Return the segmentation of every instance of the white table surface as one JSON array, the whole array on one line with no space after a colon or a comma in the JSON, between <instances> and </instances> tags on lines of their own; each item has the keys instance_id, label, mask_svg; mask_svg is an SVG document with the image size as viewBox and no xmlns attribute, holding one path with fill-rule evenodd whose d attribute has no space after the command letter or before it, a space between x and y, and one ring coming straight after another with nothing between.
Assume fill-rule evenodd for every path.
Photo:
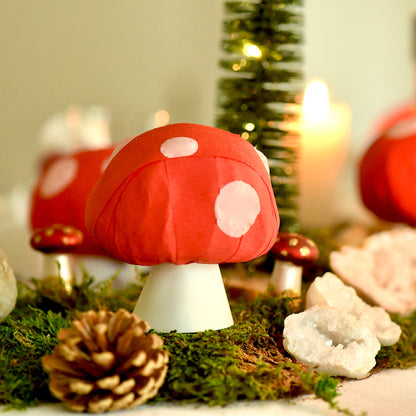
<instances>
[{"instance_id":1,"label":"white table surface","mask_svg":"<svg viewBox=\"0 0 416 416\"><path fill-rule=\"evenodd\" d=\"M357 416L362 412L366 412L366 416L416 416L416 368L405 370L388 369L375 374L363 380L345 381L340 385L338 401L341 408L347 408ZM249 416L253 415L270 416L332 416L344 414L329 408L328 403L310 396L303 396L293 400L238 402L222 407L208 407L204 405L189 405L181 406L171 403L165 403L154 405L143 405L133 409L110 413L118 416L184 416L188 415L205 416L223 416L234 415ZM24 411L17 411L13 410L6 412L4 416L67 416L75 413L68 412L62 404L50 404L28 409Z\"/></svg>"}]
</instances>

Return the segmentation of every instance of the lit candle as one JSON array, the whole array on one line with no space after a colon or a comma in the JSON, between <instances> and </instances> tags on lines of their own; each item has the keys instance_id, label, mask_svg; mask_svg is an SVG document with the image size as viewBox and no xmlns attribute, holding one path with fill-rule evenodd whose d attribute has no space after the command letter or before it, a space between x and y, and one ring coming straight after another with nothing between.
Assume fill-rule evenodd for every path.
<instances>
[{"instance_id":1,"label":"lit candle","mask_svg":"<svg viewBox=\"0 0 416 416\"><path fill-rule=\"evenodd\" d=\"M346 103L330 103L327 87L322 81L314 80L306 87L300 125L301 140L298 171L299 175L299 220L301 225L307 227L328 225L338 220L340 203L342 198L340 190L345 173L344 169L347 158L350 139L351 109Z\"/></svg>"},{"instance_id":2,"label":"lit candle","mask_svg":"<svg viewBox=\"0 0 416 416\"><path fill-rule=\"evenodd\" d=\"M170 115L168 111L164 110L159 110L154 113L150 114L146 119L145 124L145 131L153 129L153 128L162 127L168 124L169 123Z\"/></svg>"}]
</instances>

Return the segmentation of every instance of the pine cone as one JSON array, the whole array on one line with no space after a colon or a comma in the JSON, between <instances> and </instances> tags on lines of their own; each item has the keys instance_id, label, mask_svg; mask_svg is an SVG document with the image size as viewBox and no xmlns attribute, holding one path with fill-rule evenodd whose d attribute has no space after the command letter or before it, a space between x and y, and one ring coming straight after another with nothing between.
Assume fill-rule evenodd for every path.
<instances>
[{"instance_id":1,"label":"pine cone","mask_svg":"<svg viewBox=\"0 0 416 416\"><path fill-rule=\"evenodd\" d=\"M89 311L81 315L79 319L74 321L70 329L62 329L57 336L61 343L57 345L51 355L44 356L42 360L45 370L50 373L50 392L57 398L62 401L73 411L97 413L135 407L154 397L164 381L167 372L168 352L161 349L163 341L156 333L146 334L149 326L145 321L123 309L115 313L107 311Z\"/></svg>"}]
</instances>

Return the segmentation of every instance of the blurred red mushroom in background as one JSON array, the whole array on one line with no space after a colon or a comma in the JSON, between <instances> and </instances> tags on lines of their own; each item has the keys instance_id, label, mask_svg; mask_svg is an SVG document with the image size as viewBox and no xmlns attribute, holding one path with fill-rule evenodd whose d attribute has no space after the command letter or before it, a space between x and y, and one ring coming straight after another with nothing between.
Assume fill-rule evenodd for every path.
<instances>
[{"instance_id":1,"label":"blurred red mushroom in background","mask_svg":"<svg viewBox=\"0 0 416 416\"><path fill-rule=\"evenodd\" d=\"M83 242L83 235L81 231L74 227L61 224L54 224L47 227L35 229L32 236L30 243L34 249L43 253L43 278L55 277L60 277L65 290L69 293L72 291L73 279L73 271L72 258L71 254L79 248Z\"/></svg>"},{"instance_id":2,"label":"blurred red mushroom in background","mask_svg":"<svg viewBox=\"0 0 416 416\"><path fill-rule=\"evenodd\" d=\"M31 199L34 186L33 179L37 180L41 171L45 171L46 165L62 157L84 150L109 148L111 144L110 130L109 126L111 116L109 110L100 106L94 106L81 107L72 105L62 111L49 115L41 125L38 131L33 131L33 137L34 145L29 169L34 171L27 180L20 180L13 184L10 189L3 189L0 195L0 239L2 247L15 274L17 279L28 283L33 276L40 275L41 271L42 256L38 252L34 251L28 243L32 230L29 223ZM98 258L94 258L94 263L101 262ZM89 258L88 266L93 262ZM90 274L91 266L87 270ZM47 226L54 222L50 221ZM107 257L104 262L108 262Z\"/></svg>"},{"instance_id":3,"label":"blurred red mushroom in background","mask_svg":"<svg viewBox=\"0 0 416 416\"><path fill-rule=\"evenodd\" d=\"M302 235L295 233L280 233L275 243L269 253L274 257L275 262L271 277L271 284L278 293L282 293L286 291L291 291L293 295L297 296L301 295L303 266L312 263L318 259L319 255L319 250L316 244L310 239Z\"/></svg>"},{"instance_id":4,"label":"blurred red mushroom in background","mask_svg":"<svg viewBox=\"0 0 416 416\"><path fill-rule=\"evenodd\" d=\"M56 223L73 226L80 230L84 236L84 240L74 252L74 268L88 271L96 279L112 277L117 271L122 269L124 273L123 278L133 276L131 266L128 272L126 266L103 249L89 234L85 225L85 212L87 199L94 185L105 168L114 149L113 145L112 147L96 150L84 150L55 157L51 159L44 166L37 183L32 193L30 219L32 230L47 227Z\"/></svg>"},{"instance_id":5,"label":"blurred red mushroom in background","mask_svg":"<svg viewBox=\"0 0 416 416\"><path fill-rule=\"evenodd\" d=\"M79 229L84 235L84 240L82 244L77 250L78 254L109 255L93 239L88 233L85 226L85 208L88 197L92 189L105 167L113 151L114 147L97 150L85 150L56 157L47 163L32 194L30 220L32 229L42 228L57 223L71 225Z\"/></svg>"},{"instance_id":6,"label":"blurred red mushroom in background","mask_svg":"<svg viewBox=\"0 0 416 416\"><path fill-rule=\"evenodd\" d=\"M278 213L268 173L262 160L253 146L239 136L215 128L192 124L173 124L149 131L131 139L116 151L107 168L92 191L87 205L86 218L88 230L106 250L125 262L153 266L134 312L158 331L194 332L209 329L218 329L230 326L233 322L218 263L249 261L267 252L276 239L279 223Z\"/></svg>"},{"instance_id":7,"label":"blurred red mushroom in background","mask_svg":"<svg viewBox=\"0 0 416 416\"><path fill-rule=\"evenodd\" d=\"M381 219L390 222L403 223L416 227L416 189L414 185L416 178L416 112L413 117L409 116L395 124L378 136L365 152L360 162L359 169L359 185L362 200L367 209Z\"/></svg>"}]
</instances>

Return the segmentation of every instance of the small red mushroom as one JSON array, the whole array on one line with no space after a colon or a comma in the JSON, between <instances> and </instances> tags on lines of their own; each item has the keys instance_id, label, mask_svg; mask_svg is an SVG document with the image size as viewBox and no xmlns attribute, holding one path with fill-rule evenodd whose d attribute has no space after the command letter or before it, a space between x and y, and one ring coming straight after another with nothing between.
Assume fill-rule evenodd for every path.
<instances>
[{"instance_id":1,"label":"small red mushroom","mask_svg":"<svg viewBox=\"0 0 416 416\"><path fill-rule=\"evenodd\" d=\"M107 168L92 191L87 205L86 218L88 230L106 250L127 263L153 266L134 312L158 331L167 332L175 329L180 332L191 332L228 327L233 323L218 263L249 261L266 253L274 242L277 234L279 219L269 176L264 163L253 146L239 136L216 128L192 124L173 124L151 130L131 139L116 151Z\"/></svg>"},{"instance_id":2,"label":"small red mushroom","mask_svg":"<svg viewBox=\"0 0 416 416\"><path fill-rule=\"evenodd\" d=\"M34 230L30 243L34 249L43 253L43 277L60 276L67 292L71 292L73 283L72 260L71 254L80 247L83 241L83 235L81 231L74 227L60 224L54 224L44 228L39 228Z\"/></svg>"},{"instance_id":3,"label":"small red mushroom","mask_svg":"<svg viewBox=\"0 0 416 416\"><path fill-rule=\"evenodd\" d=\"M282 293L285 291L291 291L295 296L301 294L303 266L311 263L317 260L319 256L319 250L316 244L308 238L302 235L295 233L280 233L275 243L269 253L274 257L275 262L271 277L271 283L278 293Z\"/></svg>"}]
</instances>

